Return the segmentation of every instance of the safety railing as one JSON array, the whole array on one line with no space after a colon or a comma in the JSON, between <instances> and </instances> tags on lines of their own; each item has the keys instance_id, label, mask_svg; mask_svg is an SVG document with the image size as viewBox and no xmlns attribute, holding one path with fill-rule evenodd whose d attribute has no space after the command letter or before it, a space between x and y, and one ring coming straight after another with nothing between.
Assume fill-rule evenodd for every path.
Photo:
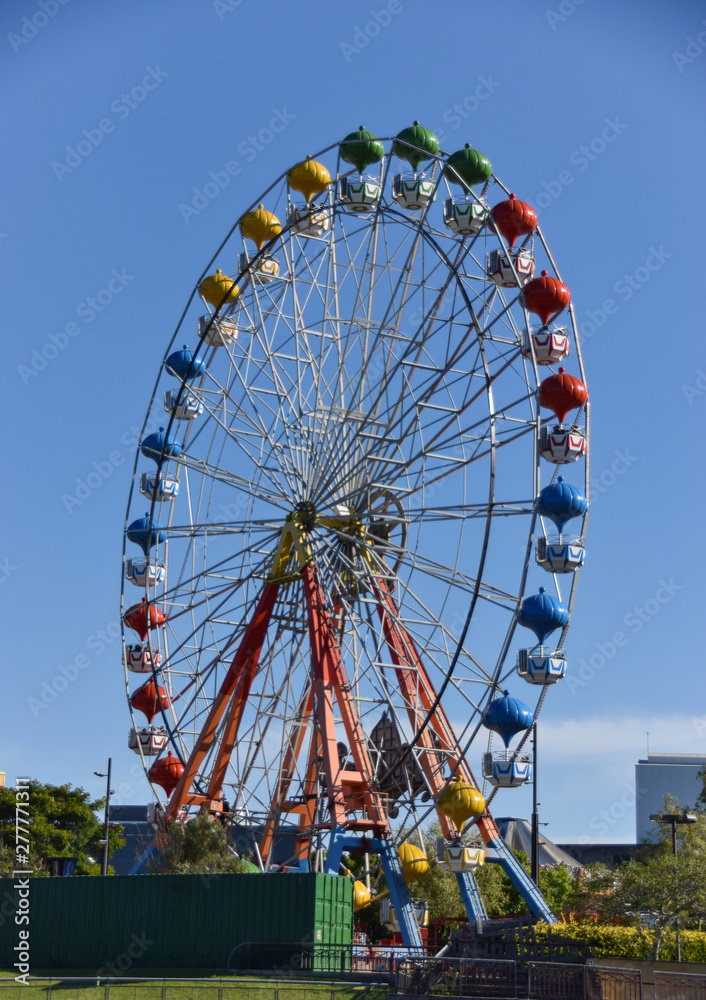
<instances>
[{"instance_id":1,"label":"safety railing","mask_svg":"<svg viewBox=\"0 0 706 1000\"><path fill-rule=\"evenodd\" d=\"M440 958L414 958L401 961L397 974L397 991L402 994L447 996L454 997L503 998L516 996L516 964L513 960Z\"/></svg>"},{"instance_id":2,"label":"safety railing","mask_svg":"<svg viewBox=\"0 0 706 1000\"><path fill-rule=\"evenodd\" d=\"M400 964L397 976L397 990L400 994L475 998L511 1000L525 998L532 1000L642 1000L641 971L563 962L558 963L475 958L408 958ZM673 993L666 993L659 1000L675 1000ZM694 1000L706 1000L706 995L694 994Z\"/></svg>"},{"instance_id":3,"label":"safety railing","mask_svg":"<svg viewBox=\"0 0 706 1000\"><path fill-rule=\"evenodd\" d=\"M255 970L262 971L347 973L353 970L352 945L315 944L310 941L277 943L267 942L242 942L235 946L229 956L227 966L229 971Z\"/></svg>"},{"instance_id":4,"label":"safety railing","mask_svg":"<svg viewBox=\"0 0 706 1000\"><path fill-rule=\"evenodd\" d=\"M654 971L654 1000L706 1000L706 975Z\"/></svg>"},{"instance_id":5,"label":"safety railing","mask_svg":"<svg viewBox=\"0 0 706 1000\"><path fill-rule=\"evenodd\" d=\"M585 994L586 1000L642 1000L642 988L641 971L637 969L627 969L586 965L585 970Z\"/></svg>"}]
</instances>

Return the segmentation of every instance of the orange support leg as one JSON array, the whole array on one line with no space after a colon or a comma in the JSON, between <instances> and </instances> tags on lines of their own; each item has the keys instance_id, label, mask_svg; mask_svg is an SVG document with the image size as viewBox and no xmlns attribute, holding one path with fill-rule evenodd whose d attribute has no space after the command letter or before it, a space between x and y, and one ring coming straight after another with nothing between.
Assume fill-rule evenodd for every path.
<instances>
[{"instance_id":1,"label":"orange support leg","mask_svg":"<svg viewBox=\"0 0 706 1000\"><path fill-rule=\"evenodd\" d=\"M373 591L378 601L378 609L392 661L395 665L397 678L405 701L412 726L416 731L421 711L425 718L436 699L436 693L427 672L411 637L399 620L399 613L389 589L382 580L373 585ZM429 726L420 740L421 750L420 761L435 796L441 793L446 784L439 767L438 752L433 746L429 729L433 729L439 738L442 752L447 752L452 768L461 760L461 751L450 723L441 706L437 706ZM490 812L486 810L476 822L486 844L500 835ZM468 766L463 763L456 770L464 780L478 787L474 777ZM448 826L447 817L439 816L443 827Z\"/></svg>"},{"instance_id":2,"label":"orange support leg","mask_svg":"<svg viewBox=\"0 0 706 1000\"><path fill-rule=\"evenodd\" d=\"M295 721L292 726L282 764L278 786L269 809L268 815L259 845L260 855L266 868L270 862L270 857L276 826L283 811L283 805L286 799L299 755L301 751L309 727L307 723L311 716L313 708L313 690L309 684L300 703ZM312 732L312 739L315 743L315 736Z\"/></svg>"},{"instance_id":3,"label":"orange support leg","mask_svg":"<svg viewBox=\"0 0 706 1000\"><path fill-rule=\"evenodd\" d=\"M174 820L185 803L194 798L189 794L193 782L205 758L211 749L216 738L220 723L231 699L235 695L230 713L228 738L230 750L225 749L219 759L218 781L211 779L208 792L209 798L214 798L220 790L249 689L256 671L272 612L280 584L268 583L264 587L253 617L244 632L237 651L216 696L203 728L194 746L184 771L171 797L164 815L164 823Z\"/></svg>"},{"instance_id":4,"label":"orange support leg","mask_svg":"<svg viewBox=\"0 0 706 1000\"><path fill-rule=\"evenodd\" d=\"M372 765L364 732L351 698L349 685L341 659L339 646L335 638L335 629L325 605L322 591L312 567L307 564L301 572L307 608L312 657L312 666L316 699L316 719L322 747L331 825L374 830L376 836L388 836L389 824L382 797L374 785ZM333 708L333 695L337 701L356 770L341 771L338 755ZM366 813L366 819L346 821L346 806L350 809Z\"/></svg>"}]
</instances>

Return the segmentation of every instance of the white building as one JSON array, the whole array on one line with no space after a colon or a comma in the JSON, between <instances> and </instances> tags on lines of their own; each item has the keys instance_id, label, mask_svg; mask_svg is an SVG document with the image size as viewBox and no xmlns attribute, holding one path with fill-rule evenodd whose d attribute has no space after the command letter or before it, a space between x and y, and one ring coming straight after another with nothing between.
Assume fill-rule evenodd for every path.
<instances>
[{"instance_id":1,"label":"white building","mask_svg":"<svg viewBox=\"0 0 706 1000\"><path fill-rule=\"evenodd\" d=\"M655 829L654 823L649 819L649 815L659 813L663 808L665 793L677 798L681 807L693 807L704 786L698 773L706 768L706 755L670 754L656 754L648 753L647 758L637 762L635 770L636 805L636 835L638 844Z\"/></svg>"}]
</instances>

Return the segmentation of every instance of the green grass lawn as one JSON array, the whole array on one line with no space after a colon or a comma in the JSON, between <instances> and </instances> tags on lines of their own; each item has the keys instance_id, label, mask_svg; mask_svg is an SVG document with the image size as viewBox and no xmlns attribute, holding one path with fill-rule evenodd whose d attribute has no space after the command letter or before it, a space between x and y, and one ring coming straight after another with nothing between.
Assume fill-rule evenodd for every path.
<instances>
[{"instance_id":1,"label":"green grass lawn","mask_svg":"<svg viewBox=\"0 0 706 1000\"><path fill-rule=\"evenodd\" d=\"M112 1000L163 1000L163 977L176 981L166 983L166 1000L220 1000L219 991L222 986L222 1000L329 1000L334 992L334 1000L388 1000L388 989L384 986L364 986L346 982L332 985L319 981L290 979L277 983L270 979L239 976L232 980L220 970L131 970L132 977L153 979L151 982L110 984L109 995ZM50 987L52 996L62 1000L105 1000L105 985L95 986L95 970L44 970L34 969L31 976L51 976L51 982L23 984L14 982L15 973L9 970L0 970L0 1000L47 1000ZM189 979L212 979L214 983L178 981L180 976ZM94 982L75 982L80 977L90 977Z\"/></svg>"}]
</instances>

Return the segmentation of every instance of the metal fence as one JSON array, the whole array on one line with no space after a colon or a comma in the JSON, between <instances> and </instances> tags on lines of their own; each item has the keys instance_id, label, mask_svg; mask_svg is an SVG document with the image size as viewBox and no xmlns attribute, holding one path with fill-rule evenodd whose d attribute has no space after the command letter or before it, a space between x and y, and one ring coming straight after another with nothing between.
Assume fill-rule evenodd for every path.
<instances>
[{"instance_id":1,"label":"metal fence","mask_svg":"<svg viewBox=\"0 0 706 1000\"><path fill-rule=\"evenodd\" d=\"M528 996L534 1000L580 1000L584 1000L585 980L586 965L566 963L528 962Z\"/></svg>"},{"instance_id":2,"label":"metal fence","mask_svg":"<svg viewBox=\"0 0 706 1000\"><path fill-rule=\"evenodd\" d=\"M464 942L464 954L474 957L501 959L510 959L523 963L530 961L562 963L584 964L587 958L592 957L593 949L583 943L561 938L556 935L550 937L547 941L539 942L535 940L533 934L523 935L506 934L505 936L472 938Z\"/></svg>"},{"instance_id":3,"label":"metal fence","mask_svg":"<svg viewBox=\"0 0 706 1000\"><path fill-rule=\"evenodd\" d=\"M479 998L483 1000L525 998L532 1000L642 1000L641 971L567 963L525 962L474 958L424 959L411 958L403 961L398 969L397 989L400 994ZM662 1000L675 1000L671 993L667 993ZM698 995L698 1000L706 1000L706 996Z\"/></svg>"},{"instance_id":4,"label":"metal fence","mask_svg":"<svg viewBox=\"0 0 706 1000\"><path fill-rule=\"evenodd\" d=\"M504 960L477 958L463 959L449 958L403 959L399 966L397 976L397 991L402 994L494 998L516 997L516 963L512 960Z\"/></svg>"},{"instance_id":5,"label":"metal fence","mask_svg":"<svg viewBox=\"0 0 706 1000\"><path fill-rule=\"evenodd\" d=\"M388 983L372 983L330 982L322 979L314 981L268 979L264 981L237 978L213 979L100 978L93 977L28 977L27 986L10 978L0 978L0 1000L360 1000L389 1000L389 987Z\"/></svg>"},{"instance_id":6,"label":"metal fence","mask_svg":"<svg viewBox=\"0 0 706 1000\"><path fill-rule=\"evenodd\" d=\"M395 949L385 949L390 955L356 956L362 974L380 971L369 966L386 962L389 969L397 965L397 992L405 995L476 998L480 1000L632 1000L642 1000L641 970L563 963L529 962L525 964L510 960L411 958L394 954ZM270 978L261 980L232 977L217 979L199 979L72 977L28 977L27 986L10 978L0 980L0 1000L390 1000L389 982L361 982L349 974L348 981L329 981L325 979ZM654 1000L706 1000L706 975L654 971Z\"/></svg>"},{"instance_id":7,"label":"metal fence","mask_svg":"<svg viewBox=\"0 0 706 1000\"><path fill-rule=\"evenodd\" d=\"M360 946L354 945L352 951L352 971L357 974L372 973L393 977L397 971L401 963L409 958L410 949L402 946Z\"/></svg>"},{"instance_id":8,"label":"metal fence","mask_svg":"<svg viewBox=\"0 0 706 1000\"><path fill-rule=\"evenodd\" d=\"M322 945L306 942L242 942L235 946L228 957L227 969L239 971L251 970L293 972L318 972L339 973L352 971L352 945Z\"/></svg>"},{"instance_id":9,"label":"metal fence","mask_svg":"<svg viewBox=\"0 0 706 1000\"><path fill-rule=\"evenodd\" d=\"M532 1000L641 1000L642 995L641 970L561 963L528 962L528 997Z\"/></svg>"},{"instance_id":10,"label":"metal fence","mask_svg":"<svg viewBox=\"0 0 706 1000\"><path fill-rule=\"evenodd\" d=\"M272 971L286 973L309 972L335 974L359 974L387 976L393 977L401 961L409 957L415 950L401 946L323 945L306 942L273 943L269 942L243 942L234 947L228 958L227 967L229 971Z\"/></svg>"},{"instance_id":11,"label":"metal fence","mask_svg":"<svg viewBox=\"0 0 706 1000\"><path fill-rule=\"evenodd\" d=\"M637 969L626 969L595 966L590 965L585 968L585 980L586 1000L641 1000L642 994L641 970Z\"/></svg>"},{"instance_id":12,"label":"metal fence","mask_svg":"<svg viewBox=\"0 0 706 1000\"><path fill-rule=\"evenodd\" d=\"M706 1000L706 976L700 975L654 971L654 1000Z\"/></svg>"}]
</instances>

